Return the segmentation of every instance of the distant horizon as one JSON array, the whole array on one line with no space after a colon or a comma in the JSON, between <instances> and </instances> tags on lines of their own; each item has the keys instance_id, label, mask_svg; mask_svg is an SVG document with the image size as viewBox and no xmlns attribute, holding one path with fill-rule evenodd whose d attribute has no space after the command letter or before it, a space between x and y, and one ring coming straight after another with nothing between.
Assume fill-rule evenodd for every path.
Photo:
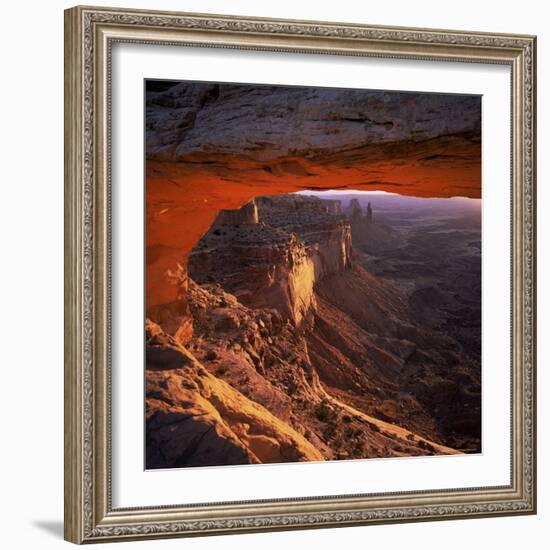
<instances>
[{"instance_id":1,"label":"distant horizon","mask_svg":"<svg viewBox=\"0 0 550 550\"><path fill-rule=\"evenodd\" d=\"M291 193L293 194L318 197L339 195L346 196L352 195L369 196L377 196L387 198L393 197L408 200L418 200L425 201L429 200L448 201L463 201L472 204L481 204L482 198L472 198L463 196L441 197L424 197L409 195L405 195L398 193L376 190L369 191L348 189L344 190L340 189L329 189L324 191L312 190L303 190Z\"/></svg>"}]
</instances>

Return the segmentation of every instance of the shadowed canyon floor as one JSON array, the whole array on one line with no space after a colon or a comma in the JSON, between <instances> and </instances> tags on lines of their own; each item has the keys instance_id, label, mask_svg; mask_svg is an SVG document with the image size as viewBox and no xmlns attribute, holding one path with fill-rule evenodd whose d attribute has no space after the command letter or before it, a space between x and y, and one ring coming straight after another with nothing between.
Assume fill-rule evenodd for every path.
<instances>
[{"instance_id":1,"label":"shadowed canyon floor","mask_svg":"<svg viewBox=\"0 0 550 550\"><path fill-rule=\"evenodd\" d=\"M185 286L185 332L171 331L148 319L146 330L146 404L147 468L154 468L468 453L481 451L480 289L481 247L479 200L419 199L385 195L307 193L258 197L240 208L221 210L191 252L179 275Z\"/></svg>"}]
</instances>

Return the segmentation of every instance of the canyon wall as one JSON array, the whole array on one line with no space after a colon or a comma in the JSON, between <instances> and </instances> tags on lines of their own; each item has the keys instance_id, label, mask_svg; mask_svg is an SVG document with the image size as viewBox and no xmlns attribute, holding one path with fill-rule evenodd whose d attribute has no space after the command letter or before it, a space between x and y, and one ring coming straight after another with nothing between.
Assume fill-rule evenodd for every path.
<instances>
[{"instance_id":1,"label":"canyon wall","mask_svg":"<svg viewBox=\"0 0 550 550\"><path fill-rule=\"evenodd\" d=\"M386 215L356 200L343 216L340 201L327 202L316 197L296 194L258 197L239 208L222 210L189 255L185 292L179 298L185 309L183 328L171 333L148 319L146 330L146 406L147 468L423 455L480 451L480 372L476 354L475 312L465 319L460 300L446 313L450 328L441 331L442 311L430 309L434 295L430 287L410 290L422 261L414 261L420 242L408 249L414 262L394 262L402 258L402 242L384 221ZM368 242L373 239L385 245L386 267L394 267L398 276L394 282L378 278L363 267L371 254L352 243L352 234ZM440 301L454 297L458 288L453 285L434 294ZM459 274L470 256L456 259ZM476 235L467 231L463 237L467 242ZM437 264L428 255L426 268ZM434 235L425 240L429 250ZM432 228L430 217L422 223Z\"/></svg>"},{"instance_id":2,"label":"canyon wall","mask_svg":"<svg viewBox=\"0 0 550 550\"><path fill-rule=\"evenodd\" d=\"M238 209L224 209L219 212L214 224L215 226L234 225L256 225L259 223L258 210L256 203L252 200Z\"/></svg>"},{"instance_id":3,"label":"canyon wall","mask_svg":"<svg viewBox=\"0 0 550 550\"><path fill-rule=\"evenodd\" d=\"M276 309L297 327L307 320L314 303L313 287L315 283L328 275L340 272L351 266L351 227L343 217L328 212L340 210L335 204L325 205L318 199L295 196L262 197L243 206L240 210L228 213L222 210L213 227L199 242L189 257L189 275L199 283L216 282L233 294L248 307ZM256 213L257 224L245 223L252 211Z\"/></svg>"},{"instance_id":4,"label":"canyon wall","mask_svg":"<svg viewBox=\"0 0 550 550\"><path fill-rule=\"evenodd\" d=\"M182 335L189 334L189 327L182 329L187 313L181 300L186 284L185 267L190 251L212 225L221 210L237 210L256 197L310 189L329 189L386 190L406 195L479 197L481 190L481 101L479 97L467 96L253 85L240 85L185 82L148 87L146 95L146 313L171 333L181 328ZM339 214L338 204L326 205L333 214Z\"/></svg>"},{"instance_id":5,"label":"canyon wall","mask_svg":"<svg viewBox=\"0 0 550 550\"><path fill-rule=\"evenodd\" d=\"M246 397L230 385L209 373L194 356L174 339L164 333L158 325L148 321L146 327L146 346L147 362L146 385L146 468L169 468L186 466L230 465L275 462L323 460L323 455L305 438L262 406Z\"/></svg>"}]
</instances>

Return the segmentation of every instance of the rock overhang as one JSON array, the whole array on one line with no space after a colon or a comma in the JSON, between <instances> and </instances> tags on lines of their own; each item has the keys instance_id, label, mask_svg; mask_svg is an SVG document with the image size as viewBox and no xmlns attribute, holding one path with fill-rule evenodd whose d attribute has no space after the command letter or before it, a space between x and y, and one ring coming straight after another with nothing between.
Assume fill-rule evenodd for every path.
<instances>
[{"instance_id":1,"label":"rock overhang","mask_svg":"<svg viewBox=\"0 0 550 550\"><path fill-rule=\"evenodd\" d=\"M481 98L471 96L315 88L182 82L168 88L155 86L146 96L146 292L148 308L174 303L181 291L181 281L171 276L179 266L185 266L190 251L216 220L221 210L237 210L256 197L312 190L384 191L419 197L481 197Z\"/></svg>"}]
</instances>

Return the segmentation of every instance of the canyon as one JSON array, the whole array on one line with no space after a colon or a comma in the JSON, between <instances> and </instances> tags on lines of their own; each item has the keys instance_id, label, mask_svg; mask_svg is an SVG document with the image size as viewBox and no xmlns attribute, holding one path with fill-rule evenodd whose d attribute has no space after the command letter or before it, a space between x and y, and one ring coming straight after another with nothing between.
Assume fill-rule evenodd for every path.
<instances>
[{"instance_id":1,"label":"canyon","mask_svg":"<svg viewBox=\"0 0 550 550\"><path fill-rule=\"evenodd\" d=\"M370 91L346 89L163 81L147 81L145 104L146 194L146 314L171 334L179 330L183 338L190 336L185 323L185 274L181 272L193 247L208 230L221 210L238 209L255 197L289 193L302 190L379 190L420 197L481 197L481 100L479 96Z\"/></svg>"},{"instance_id":2,"label":"canyon","mask_svg":"<svg viewBox=\"0 0 550 550\"><path fill-rule=\"evenodd\" d=\"M401 249L396 230L379 220L369 203L364 209L356 198L345 209L340 200L295 194L257 197L239 209L222 210L188 256L186 282L189 333L185 339L165 332L158 324L147 320L147 468L448 454L480 451L480 350L428 323L419 314L418 291L406 291L388 275L378 276L365 268L377 258L364 249L369 235L387 234L385 254ZM363 235L356 247L354 236Z\"/></svg>"},{"instance_id":3,"label":"canyon","mask_svg":"<svg viewBox=\"0 0 550 550\"><path fill-rule=\"evenodd\" d=\"M481 170L481 97L472 96L265 85L147 80L145 97L146 207L146 467L153 468L469 453L481 451L480 220ZM363 192L386 192L366 202ZM466 197L464 204L448 197Z\"/></svg>"}]
</instances>

